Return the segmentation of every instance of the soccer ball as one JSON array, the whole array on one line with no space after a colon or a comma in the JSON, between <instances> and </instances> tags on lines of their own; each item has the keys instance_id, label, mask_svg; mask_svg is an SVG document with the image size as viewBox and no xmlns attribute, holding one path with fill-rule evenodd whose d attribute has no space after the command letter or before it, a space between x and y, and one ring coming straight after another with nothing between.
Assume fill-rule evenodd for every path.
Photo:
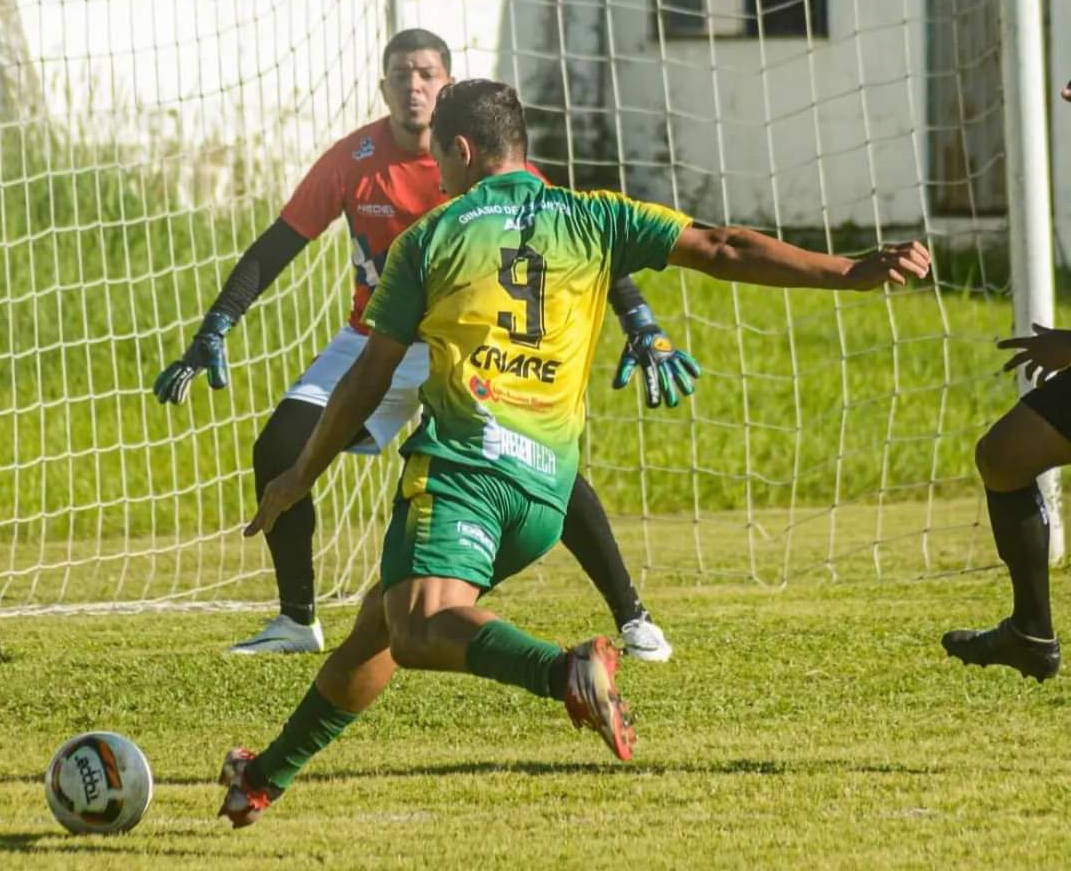
<instances>
[{"instance_id":1,"label":"soccer ball","mask_svg":"<svg viewBox=\"0 0 1071 871\"><path fill-rule=\"evenodd\" d=\"M137 824L150 804L153 784L151 771L143 752L128 738L112 732L93 732L79 735L65 742L54 755L47 769L45 780L45 792L50 809L59 822L73 834L126 832Z\"/></svg>"}]
</instances>

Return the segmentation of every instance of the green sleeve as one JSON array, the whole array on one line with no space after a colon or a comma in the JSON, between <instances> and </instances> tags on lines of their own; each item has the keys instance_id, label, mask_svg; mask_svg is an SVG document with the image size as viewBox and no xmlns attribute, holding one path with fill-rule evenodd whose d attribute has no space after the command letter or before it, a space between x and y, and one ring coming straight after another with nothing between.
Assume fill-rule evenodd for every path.
<instances>
[{"instance_id":1,"label":"green sleeve","mask_svg":"<svg viewBox=\"0 0 1071 871\"><path fill-rule=\"evenodd\" d=\"M611 252L613 274L615 278L645 269L662 270L667 264L668 258L682 231L692 223L692 219L685 214L661 205L634 200L616 193L608 193L606 199L612 242Z\"/></svg>"},{"instance_id":2,"label":"green sleeve","mask_svg":"<svg viewBox=\"0 0 1071 871\"><path fill-rule=\"evenodd\" d=\"M424 282L423 256L416 225L395 239L389 249L384 271L363 314L362 323L376 332L407 345L417 340L419 325L425 315L426 297Z\"/></svg>"}]
</instances>

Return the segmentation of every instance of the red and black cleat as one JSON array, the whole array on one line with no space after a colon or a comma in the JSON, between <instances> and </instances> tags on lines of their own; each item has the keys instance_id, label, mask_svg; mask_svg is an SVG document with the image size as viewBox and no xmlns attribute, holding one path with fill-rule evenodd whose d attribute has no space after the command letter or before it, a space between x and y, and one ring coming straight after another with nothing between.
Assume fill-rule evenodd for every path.
<instances>
[{"instance_id":1,"label":"red and black cleat","mask_svg":"<svg viewBox=\"0 0 1071 871\"><path fill-rule=\"evenodd\" d=\"M246 767L255 757L253 751L240 747L227 752L219 778L219 783L227 788L223 803L217 816L226 816L231 822L234 828L246 827L256 822L274 799L267 789L256 789L249 785L245 776Z\"/></svg>"}]
</instances>

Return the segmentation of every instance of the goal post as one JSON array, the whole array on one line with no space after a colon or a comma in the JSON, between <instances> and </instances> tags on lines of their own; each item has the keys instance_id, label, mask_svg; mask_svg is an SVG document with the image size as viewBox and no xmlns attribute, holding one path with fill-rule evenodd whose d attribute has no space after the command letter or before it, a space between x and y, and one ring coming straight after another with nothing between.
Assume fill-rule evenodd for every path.
<instances>
[{"instance_id":1,"label":"goal post","mask_svg":"<svg viewBox=\"0 0 1071 871\"><path fill-rule=\"evenodd\" d=\"M1011 332L1021 287L1048 288L1049 320L1061 321L1052 294L1044 153L1048 121L1024 108L1060 83L1040 82L1039 21L1010 25L1011 0L445 0L144 0L0 0L0 615L88 607L250 607L275 600L268 549L240 534L255 508L251 463L253 441L283 394L346 319L352 285L349 240L341 221L282 274L226 339L232 384L214 392L199 378L183 407L160 406L149 391L159 369L181 354L240 253L271 223L302 174L334 140L385 112L378 90L381 51L395 29L420 26L440 33L451 47L456 77L489 76L513 83L526 107L533 159L557 183L610 188L675 206L706 222L745 224L817 250L854 254L893 240L920 238L935 251L933 275L924 282L862 294L774 289L709 281L673 270L636 276L664 329L705 368L694 395L675 410L646 408L639 389L609 389L622 337L612 317L599 337L581 465L606 504L629 567L638 578L782 584L816 579L913 578L967 572L997 564L972 452L975 440L1016 398L993 340ZM392 451L376 459L342 457L317 485L316 571L320 597L347 601L372 583L400 464ZM569 558L552 553L546 565L557 571ZM1038 187L1020 198L1021 178Z\"/></svg>"},{"instance_id":2,"label":"goal post","mask_svg":"<svg viewBox=\"0 0 1071 871\"><path fill-rule=\"evenodd\" d=\"M1026 0L1002 0L1002 60L1007 158L1008 189L1019 193L1009 201L1009 239L1015 334L1031 335L1035 323L1054 327L1053 225L1051 200L1046 109L1047 96L1058 84L1045 81L1042 9L1040 5ZM1057 562L1065 555L1060 469L1055 469L1041 475L1038 482L1047 506L1050 523L1050 561ZM1018 377L1020 393L1032 388L1020 370Z\"/></svg>"}]
</instances>

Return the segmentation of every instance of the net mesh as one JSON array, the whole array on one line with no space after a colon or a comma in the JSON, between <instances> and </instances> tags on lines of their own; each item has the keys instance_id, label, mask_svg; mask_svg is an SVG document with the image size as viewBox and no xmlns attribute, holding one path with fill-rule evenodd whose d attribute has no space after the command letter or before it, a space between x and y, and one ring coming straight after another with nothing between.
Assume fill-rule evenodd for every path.
<instances>
[{"instance_id":1,"label":"net mesh","mask_svg":"<svg viewBox=\"0 0 1071 871\"><path fill-rule=\"evenodd\" d=\"M269 225L305 170L332 141L384 112L377 90L381 49L395 28L420 25L442 34L454 52L456 76L494 76L515 83L527 108L533 158L555 182L614 189L676 206L711 224L740 223L822 251L856 253L889 241L920 237L936 254L932 280L864 295L726 285L672 271L637 277L662 326L705 367L696 395L674 411L646 409L640 390L609 390L621 339L615 323L603 331L592 379L582 465L606 504L633 572L779 583L804 577L911 577L966 571L995 562L971 457L974 440L1015 397L991 341L1010 330L997 0L600 2L432 2L132 0L0 0L0 507L0 611L55 610L90 603L166 606L267 602L276 596L266 547L240 535L253 510L252 443L283 393L347 318L352 277L343 222L303 252L228 337L230 389L211 392L201 378L182 407L159 406L149 390L158 370L181 354L239 255ZM350 598L373 580L399 465L393 452L379 458L338 460L317 486L316 561L321 597Z\"/></svg>"}]
</instances>

